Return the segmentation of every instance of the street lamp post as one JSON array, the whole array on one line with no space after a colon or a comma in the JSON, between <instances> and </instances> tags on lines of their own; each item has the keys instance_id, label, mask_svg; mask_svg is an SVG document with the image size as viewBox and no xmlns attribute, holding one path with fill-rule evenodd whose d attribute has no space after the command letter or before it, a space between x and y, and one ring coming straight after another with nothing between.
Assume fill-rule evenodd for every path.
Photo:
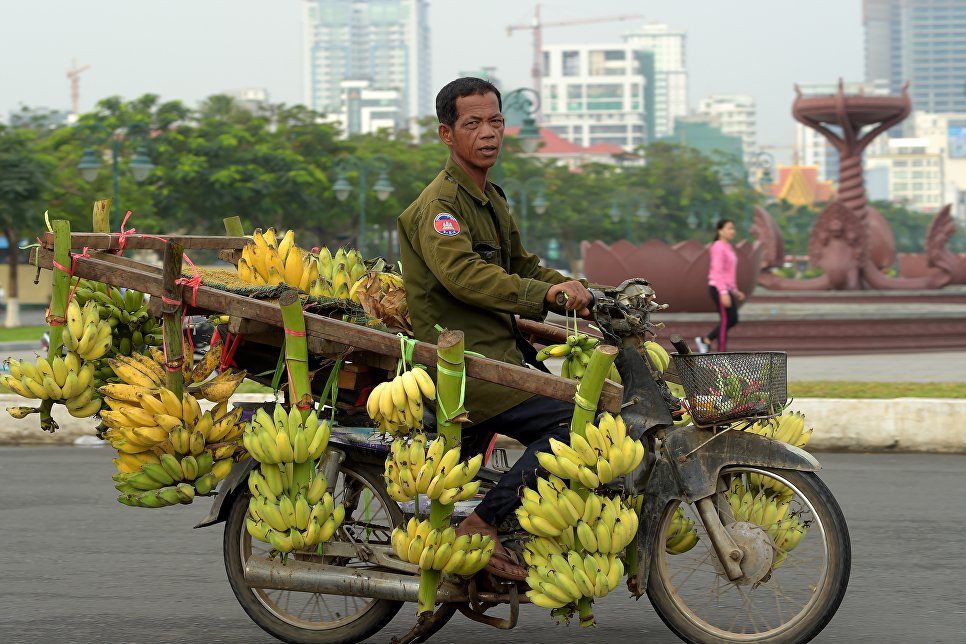
<instances>
[{"instance_id":1,"label":"street lamp post","mask_svg":"<svg viewBox=\"0 0 966 644\"><path fill-rule=\"evenodd\" d=\"M537 150L540 140L540 133L534 117L540 111L540 94L531 88L520 88L502 95L502 110L504 114L512 118L514 114L522 115L521 125L518 135L524 153L531 154ZM502 156L502 148L494 169L497 184L503 185Z\"/></svg>"},{"instance_id":2,"label":"street lamp post","mask_svg":"<svg viewBox=\"0 0 966 644\"><path fill-rule=\"evenodd\" d=\"M110 144L113 190L113 197L110 224L112 230L114 225L113 220L114 212L120 216L119 187L120 174L119 165L121 154L121 146L125 138L125 132L121 129L110 133ZM128 167L135 181L139 183L143 182L154 168L147 153L147 146L141 143L136 149ZM83 153L77 167L83 179L88 182L93 182L99 172L101 165L99 157L93 146L88 144ZM89 128L88 138L96 138L98 134L104 135L108 130L100 125ZM132 134L136 134L132 128Z\"/></svg>"},{"instance_id":3,"label":"street lamp post","mask_svg":"<svg viewBox=\"0 0 966 644\"><path fill-rule=\"evenodd\" d=\"M503 181L503 187L510 200L511 206L517 201L511 198L513 194L519 194L521 239L522 244L526 249L528 240L528 208L532 196L533 208L537 215L542 215L545 211L548 203L544 195L545 181L540 177L532 177L523 181L510 177Z\"/></svg>"},{"instance_id":4,"label":"street lamp post","mask_svg":"<svg viewBox=\"0 0 966 644\"><path fill-rule=\"evenodd\" d=\"M609 215L613 222L618 223L623 219L625 226L625 239L633 243L635 237L633 233L633 219L636 218L639 222L643 224L650 218L651 214L643 198L638 196L629 195L622 199L616 197L612 199Z\"/></svg>"},{"instance_id":5,"label":"street lamp post","mask_svg":"<svg viewBox=\"0 0 966 644\"><path fill-rule=\"evenodd\" d=\"M351 154L336 159L337 179L333 187L336 198L340 201L347 199L352 190L352 186L347 179L346 174L351 171L357 171L359 188L358 195L359 223L357 245L359 251L365 258L366 196L368 189L368 172L378 172L378 177L373 187L377 197L381 201L385 201L394 190L394 186L390 183L388 176L389 160L382 155L378 154L368 158L362 158Z\"/></svg>"}]
</instances>

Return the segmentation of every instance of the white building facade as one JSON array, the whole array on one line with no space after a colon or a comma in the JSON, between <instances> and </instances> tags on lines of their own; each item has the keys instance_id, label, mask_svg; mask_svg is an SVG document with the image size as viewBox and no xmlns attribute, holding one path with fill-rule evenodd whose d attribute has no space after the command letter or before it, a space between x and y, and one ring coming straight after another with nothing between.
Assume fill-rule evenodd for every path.
<instances>
[{"instance_id":1,"label":"white building facade","mask_svg":"<svg viewBox=\"0 0 966 644\"><path fill-rule=\"evenodd\" d=\"M944 205L946 196L944 186L945 182L942 157L939 153L930 151L928 139L923 138L893 138L888 141L887 152L880 154L866 155L865 168L869 171L873 171L877 168L888 168L888 199L905 205L910 208L924 212L935 212Z\"/></svg>"},{"instance_id":2,"label":"white building facade","mask_svg":"<svg viewBox=\"0 0 966 644\"><path fill-rule=\"evenodd\" d=\"M629 150L646 143L645 80L640 68L636 46L617 44L583 45L548 45L543 47L543 74L541 84L541 125L568 141L579 146L588 147L598 144L615 144Z\"/></svg>"},{"instance_id":3,"label":"white building facade","mask_svg":"<svg viewBox=\"0 0 966 644\"><path fill-rule=\"evenodd\" d=\"M711 125L718 128L723 134L740 137L742 144L743 159L746 165L750 165L754 160L758 149L757 138L757 121L756 104L754 98L750 96L734 95L713 95L699 99L697 113L708 117Z\"/></svg>"},{"instance_id":4,"label":"white building facade","mask_svg":"<svg viewBox=\"0 0 966 644\"><path fill-rule=\"evenodd\" d=\"M417 118L434 112L432 101L430 37L427 0L308 0L304 5L304 56L303 73L304 103L331 118L350 109L343 103L348 93L342 83L346 81L366 82L368 91L394 92L397 97L400 122L403 127L413 128Z\"/></svg>"},{"instance_id":5,"label":"white building facade","mask_svg":"<svg viewBox=\"0 0 966 644\"><path fill-rule=\"evenodd\" d=\"M645 24L637 30L623 34L624 44L653 53L654 59L654 130L656 139L674 134L675 121L677 117L687 115L689 110L688 77L686 62L686 43L687 35L685 31L673 29L666 24Z\"/></svg>"}]
</instances>

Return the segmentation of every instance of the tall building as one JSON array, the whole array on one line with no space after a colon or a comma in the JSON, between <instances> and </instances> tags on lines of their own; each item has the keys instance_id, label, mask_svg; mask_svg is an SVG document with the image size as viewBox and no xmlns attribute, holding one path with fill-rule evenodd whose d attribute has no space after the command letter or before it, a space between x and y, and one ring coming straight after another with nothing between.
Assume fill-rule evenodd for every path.
<instances>
[{"instance_id":1,"label":"tall building","mask_svg":"<svg viewBox=\"0 0 966 644\"><path fill-rule=\"evenodd\" d=\"M398 110L402 124L412 127L416 118L433 113L432 103L430 33L428 22L428 0L307 0L304 5L304 103L314 110L332 115L350 111L345 102L347 95L342 81L364 81L372 91L395 91L398 95Z\"/></svg>"},{"instance_id":2,"label":"tall building","mask_svg":"<svg viewBox=\"0 0 966 644\"><path fill-rule=\"evenodd\" d=\"M651 116L653 120L654 137L659 138L673 134L676 118L687 115L689 110L688 95L688 74L686 64L686 31L676 30L662 24L646 24L637 30L623 34L624 43L653 54L653 80L654 102Z\"/></svg>"},{"instance_id":3,"label":"tall building","mask_svg":"<svg viewBox=\"0 0 966 644\"><path fill-rule=\"evenodd\" d=\"M541 83L541 125L569 142L583 147L605 144L619 145L628 151L646 142L645 80L637 56L638 46L625 44L610 44L582 45L547 45L543 47L543 73Z\"/></svg>"},{"instance_id":4,"label":"tall building","mask_svg":"<svg viewBox=\"0 0 966 644\"><path fill-rule=\"evenodd\" d=\"M697 113L709 117L711 125L717 127L723 134L740 137L742 144L742 158L746 165L751 165L757 153L757 128L756 105L754 98L750 96L732 95L713 95L699 99Z\"/></svg>"},{"instance_id":5,"label":"tall building","mask_svg":"<svg viewBox=\"0 0 966 644\"><path fill-rule=\"evenodd\" d=\"M897 94L905 81L910 81L910 93L914 110L935 113L966 113L966 3L962 0L863 0L863 19L865 27L866 81L886 80L892 94Z\"/></svg>"}]
</instances>

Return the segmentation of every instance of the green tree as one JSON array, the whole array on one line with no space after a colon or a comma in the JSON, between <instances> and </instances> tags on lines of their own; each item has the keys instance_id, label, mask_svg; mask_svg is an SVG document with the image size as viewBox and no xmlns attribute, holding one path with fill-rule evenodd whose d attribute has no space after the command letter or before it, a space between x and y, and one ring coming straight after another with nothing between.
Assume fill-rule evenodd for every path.
<instances>
[{"instance_id":1,"label":"green tree","mask_svg":"<svg viewBox=\"0 0 966 644\"><path fill-rule=\"evenodd\" d=\"M35 142L37 131L26 128L11 128L0 125L0 223L8 243L8 281L6 326L19 326L18 266L20 261L19 242L27 231L34 232L31 228L42 226L44 206L43 197L50 182L53 168L52 160L37 149Z\"/></svg>"}]
</instances>

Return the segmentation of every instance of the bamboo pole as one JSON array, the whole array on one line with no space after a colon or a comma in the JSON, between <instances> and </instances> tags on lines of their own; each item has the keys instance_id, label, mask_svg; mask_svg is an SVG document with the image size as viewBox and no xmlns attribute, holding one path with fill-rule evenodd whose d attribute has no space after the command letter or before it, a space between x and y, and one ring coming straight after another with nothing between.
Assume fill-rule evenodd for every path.
<instances>
[{"instance_id":1,"label":"bamboo pole","mask_svg":"<svg viewBox=\"0 0 966 644\"><path fill-rule=\"evenodd\" d=\"M166 364L166 385L180 400L183 396L183 386L184 382L183 367L185 360L183 338L183 322L182 287L176 282L181 276L183 252L183 246L168 242L165 246L163 269L163 293L161 309L163 321L163 333Z\"/></svg>"},{"instance_id":2,"label":"bamboo pole","mask_svg":"<svg viewBox=\"0 0 966 644\"><path fill-rule=\"evenodd\" d=\"M110 226L109 217L112 199L99 200L94 202L92 218L92 231L95 233L110 233Z\"/></svg>"},{"instance_id":3,"label":"bamboo pole","mask_svg":"<svg viewBox=\"0 0 966 644\"><path fill-rule=\"evenodd\" d=\"M227 236L244 236L245 233L239 216L231 216L233 217L228 217L223 220Z\"/></svg>"},{"instance_id":4,"label":"bamboo pole","mask_svg":"<svg viewBox=\"0 0 966 644\"><path fill-rule=\"evenodd\" d=\"M618 353L618 348L608 345L598 345L594 350L589 363L575 394L575 407L570 430L586 438L586 425L595 420L597 406L606 376ZM594 626L595 622L592 606L594 598L582 597L577 603L580 627ZM571 488L585 498L592 492L576 481L571 481Z\"/></svg>"},{"instance_id":5,"label":"bamboo pole","mask_svg":"<svg viewBox=\"0 0 966 644\"><path fill-rule=\"evenodd\" d=\"M308 367L308 354L304 315L298 293L295 289L288 289L282 293L279 299L285 333L284 345L286 369L288 384L289 400L300 411L303 421L308 417L314 406ZM293 479L291 486L293 490L297 490L299 485L308 484L316 467L315 461L309 459L301 463L295 463L293 467Z\"/></svg>"},{"instance_id":6,"label":"bamboo pole","mask_svg":"<svg viewBox=\"0 0 966 644\"><path fill-rule=\"evenodd\" d=\"M49 334L48 361L61 355L63 344L63 331L70 288L71 276L69 272L71 264L70 251L71 244L70 223L65 220L56 220L51 223L54 236L54 259L63 269L54 266L52 270L52 293L50 306L47 316ZM43 401L40 408L41 422L41 430L53 433L59 428L52 416L53 401L49 399Z\"/></svg>"},{"instance_id":7,"label":"bamboo pole","mask_svg":"<svg viewBox=\"0 0 966 644\"><path fill-rule=\"evenodd\" d=\"M452 449L460 449L462 420L466 418L463 398L465 375L464 350L464 335L462 331L446 330L439 335L437 351L437 402L436 407L437 429L437 438L444 441L444 453ZM434 612L437 592L441 577L441 572L437 570L423 569L421 572L417 615ZM435 529L442 529L449 525L449 520L453 510L453 504L443 504L434 499L430 505L429 521Z\"/></svg>"}]
</instances>

